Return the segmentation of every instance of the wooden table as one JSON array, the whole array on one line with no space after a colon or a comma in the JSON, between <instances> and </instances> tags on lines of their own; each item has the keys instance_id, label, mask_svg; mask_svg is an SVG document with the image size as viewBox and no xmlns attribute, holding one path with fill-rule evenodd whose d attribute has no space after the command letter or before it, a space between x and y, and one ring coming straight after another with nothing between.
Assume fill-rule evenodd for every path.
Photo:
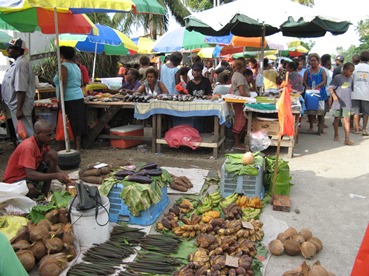
<instances>
[{"instance_id":1,"label":"wooden table","mask_svg":"<svg viewBox=\"0 0 369 276\"><path fill-rule=\"evenodd\" d=\"M106 124L110 123L109 122L120 109L134 109L136 103L132 102L90 102L86 101L85 105L87 109L103 109L105 110L102 116L98 118L97 122L93 127L89 129L87 134L83 141L83 147L90 148L95 140L98 138L110 139L129 140L147 140L152 141L152 145L153 147L152 151L155 152L156 148L155 139L154 132L153 135L154 136L146 138L141 136L123 136L125 137L114 135L100 135ZM152 117L153 129L153 133L156 128L156 118Z\"/></svg>"},{"instance_id":2,"label":"wooden table","mask_svg":"<svg viewBox=\"0 0 369 276\"><path fill-rule=\"evenodd\" d=\"M222 151L224 146L225 136L225 128L224 124L229 114L228 104L222 101L200 100L188 101L186 102L176 101L154 100L147 104L137 103L135 109L135 113L134 117L137 119L146 119L153 115L153 135L156 139L156 152L161 153L161 145L168 144L163 137L162 130L162 116L165 115L181 117L201 117L212 116L214 119L214 130L213 134L207 133L201 133L202 142L197 147L213 148L213 157L217 158L218 154L218 150Z\"/></svg>"},{"instance_id":3,"label":"wooden table","mask_svg":"<svg viewBox=\"0 0 369 276\"><path fill-rule=\"evenodd\" d=\"M250 148L251 136L252 128L252 122L255 117L260 116L264 114L273 114L275 118L278 118L278 114L277 110L268 110L267 112L262 110L255 110L246 106L245 106L244 110L247 121L247 130L245 138L245 144L248 151ZM298 124L301 111L301 106L295 106L292 111L295 119L294 121L295 135L293 136L285 136L282 138L280 146L288 148L288 155L291 159L293 156L293 149L295 145L298 141L298 135L299 129ZM271 146L278 146L278 133L274 130L271 135L267 135L271 137ZM263 129L268 131L268 128Z\"/></svg>"},{"instance_id":4,"label":"wooden table","mask_svg":"<svg viewBox=\"0 0 369 276\"><path fill-rule=\"evenodd\" d=\"M56 95L56 88L54 87L50 87L52 88L40 88L36 89L35 94L36 92L37 98L37 100L41 100L43 98L42 95L43 94L47 94L48 98L51 98L48 96L52 95L54 98Z\"/></svg>"}]
</instances>

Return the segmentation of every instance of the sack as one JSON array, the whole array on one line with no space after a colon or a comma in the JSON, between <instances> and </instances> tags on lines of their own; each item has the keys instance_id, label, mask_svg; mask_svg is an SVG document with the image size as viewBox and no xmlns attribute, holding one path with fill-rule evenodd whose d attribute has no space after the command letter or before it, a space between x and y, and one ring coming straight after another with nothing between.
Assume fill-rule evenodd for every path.
<instances>
[{"instance_id":1,"label":"sack","mask_svg":"<svg viewBox=\"0 0 369 276\"><path fill-rule=\"evenodd\" d=\"M95 186L90 186L83 183L83 181L78 182L75 184L76 188L77 196L79 199L79 201L76 207L77 211L82 211L91 209L95 207L97 208L99 203L101 206L101 199L99 191L97 187Z\"/></svg>"},{"instance_id":2,"label":"sack","mask_svg":"<svg viewBox=\"0 0 369 276\"><path fill-rule=\"evenodd\" d=\"M59 109L57 121L56 130L55 140L58 141L63 141L65 140L64 129L62 111L60 110ZM74 137L67 114L66 117L67 129L69 140L74 140Z\"/></svg>"},{"instance_id":3,"label":"sack","mask_svg":"<svg viewBox=\"0 0 369 276\"><path fill-rule=\"evenodd\" d=\"M20 120L18 120L17 129L17 133L19 137L23 140L27 138L28 136L26 129L22 121Z\"/></svg>"},{"instance_id":4,"label":"sack","mask_svg":"<svg viewBox=\"0 0 369 276\"><path fill-rule=\"evenodd\" d=\"M170 147L178 148L181 146L187 146L193 149L193 150L197 148L201 142L202 140L198 130L188 125L179 125L169 129L166 133L164 138Z\"/></svg>"}]
</instances>

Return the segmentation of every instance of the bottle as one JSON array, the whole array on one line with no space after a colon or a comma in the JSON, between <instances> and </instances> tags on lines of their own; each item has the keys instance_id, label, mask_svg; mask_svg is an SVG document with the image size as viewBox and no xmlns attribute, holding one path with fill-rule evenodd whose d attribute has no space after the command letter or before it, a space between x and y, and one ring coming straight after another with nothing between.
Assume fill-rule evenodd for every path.
<instances>
[{"instance_id":1,"label":"bottle","mask_svg":"<svg viewBox=\"0 0 369 276\"><path fill-rule=\"evenodd\" d=\"M259 72L256 77L255 83L257 88L257 90L259 93L260 96L262 92L263 82L263 74Z\"/></svg>"},{"instance_id":2,"label":"bottle","mask_svg":"<svg viewBox=\"0 0 369 276\"><path fill-rule=\"evenodd\" d=\"M315 85L316 87L315 81L314 79L312 82L312 90L315 90Z\"/></svg>"}]
</instances>

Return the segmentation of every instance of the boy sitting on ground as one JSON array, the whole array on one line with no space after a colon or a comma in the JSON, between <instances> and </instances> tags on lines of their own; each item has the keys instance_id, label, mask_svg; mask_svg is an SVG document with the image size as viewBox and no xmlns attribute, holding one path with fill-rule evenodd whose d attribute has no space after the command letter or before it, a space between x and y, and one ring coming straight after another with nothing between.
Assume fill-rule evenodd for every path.
<instances>
[{"instance_id":1,"label":"boy sitting on ground","mask_svg":"<svg viewBox=\"0 0 369 276\"><path fill-rule=\"evenodd\" d=\"M353 90L353 82L352 75L355 68L351 62L344 64L342 73L335 76L331 83L329 87L331 94L333 98L332 108L332 112L334 119L334 141L340 141L338 130L339 123L341 116L344 117L345 145L350 145L355 144L349 139L350 127L351 103L351 94Z\"/></svg>"}]
</instances>

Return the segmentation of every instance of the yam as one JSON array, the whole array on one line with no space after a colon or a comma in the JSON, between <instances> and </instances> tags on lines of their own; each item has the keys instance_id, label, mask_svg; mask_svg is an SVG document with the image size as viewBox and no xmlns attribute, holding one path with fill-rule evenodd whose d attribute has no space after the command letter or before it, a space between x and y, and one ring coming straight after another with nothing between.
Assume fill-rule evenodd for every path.
<instances>
[{"instance_id":1,"label":"yam","mask_svg":"<svg viewBox=\"0 0 369 276\"><path fill-rule=\"evenodd\" d=\"M102 184L103 180L104 179L100 176L84 176L79 178L81 179L81 180L88 183L95 184Z\"/></svg>"},{"instance_id":2,"label":"yam","mask_svg":"<svg viewBox=\"0 0 369 276\"><path fill-rule=\"evenodd\" d=\"M83 174L79 176L81 177L96 176L100 176L101 174L101 170L99 169L88 169L90 170L86 170L81 173Z\"/></svg>"},{"instance_id":3,"label":"yam","mask_svg":"<svg viewBox=\"0 0 369 276\"><path fill-rule=\"evenodd\" d=\"M110 173L110 167L109 166L105 166L105 167L100 168L101 172L101 174L106 174Z\"/></svg>"},{"instance_id":4,"label":"yam","mask_svg":"<svg viewBox=\"0 0 369 276\"><path fill-rule=\"evenodd\" d=\"M182 191L180 192L185 192L189 189L187 187L179 184L175 182L172 182L170 185L171 188L175 190Z\"/></svg>"}]
</instances>

